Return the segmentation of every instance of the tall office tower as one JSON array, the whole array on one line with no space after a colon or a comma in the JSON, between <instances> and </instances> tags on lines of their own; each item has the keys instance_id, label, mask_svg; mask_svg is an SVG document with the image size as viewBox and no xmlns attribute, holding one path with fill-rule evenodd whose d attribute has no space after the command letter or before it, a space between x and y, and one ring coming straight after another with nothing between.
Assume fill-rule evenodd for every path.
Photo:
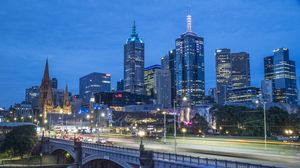
<instances>
[{"instance_id":1,"label":"tall office tower","mask_svg":"<svg viewBox=\"0 0 300 168\"><path fill-rule=\"evenodd\" d=\"M166 70L167 68L170 72L171 80L171 87L170 85L171 91L171 99L172 101L176 99L176 84L175 67L175 60L176 50L174 49L170 50L169 50L168 54L161 58L161 63L162 69Z\"/></svg>"},{"instance_id":2,"label":"tall office tower","mask_svg":"<svg viewBox=\"0 0 300 168\"><path fill-rule=\"evenodd\" d=\"M142 40L140 39L136 30L135 22L134 22L132 30L131 37L127 40L125 45L124 46L124 89L125 91L137 94L145 94L144 85L144 44Z\"/></svg>"},{"instance_id":3,"label":"tall office tower","mask_svg":"<svg viewBox=\"0 0 300 168\"><path fill-rule=\"evenodd\" d=\"M216 103L223 105L226 101L226 94L227 90L230 86L231 68L231 64L230 49L224 48L222 49L218 49L215 51L216 69Z\"/></svg>"},{"instance_id":4,"label":"tall office tower","mask_svg":"<svg viewBox=\"0 0 300 168\"><path fill-rule=\"evenodd\" d=\"M286 48L281 48L273 50L273 56L265 57L264 60L264 66L265 80L272 80L273 94L273 101L276 102L286 103L293 104L297 104L298 98L298 92L296 84L296 73L295 62L289 59L289 50Z\"/></svg>"},{"instance_id":5,"label":"tall office tower","mask_svg":"<svg viewBox=\"0 0 300 168\"><path fill-rule=\"evenodd\" d=\"M203 103L203 100L205 96L205 88L204 65L204 41L202 37L198 37L196 33L192 32L192 18L189 13L187 16L187 28L186 32L182 34L179 38L176 39L176 52L175 59L176 93L176 100L179 105L186 104L183 102L183 98L186 97L186 102L191 105L199 104Z\"/></svg>"},{"instance_id":6,"label":"tall office tower","mask_svg":"<svg viewBox=\"0 0 300 168\"><path fill-rule=\"evenodd\" d=\"M93 94L100 92L109 92L111 89L111 75L107 73L99 73L93 72L95 73L92 73L80 78L79 89L80 97L82 98L83 102L87 104L90 102L90 98L91 98Z\"/></svg>"},{"instance_id":7,"label":"tall office tower","mask_svg":"<svg viewBox=\"0 0 300 168\"><path fill-rule=\"evenodd\" d=\"M124 80L122 79L118 81L117 82L117 91L123 91L124 89Z\"/></svg>"},{"instance_id":8,"label":"tall office tower","mask_svg":"<svg viewBox=\"0 0 300 168\"><path fill-rule=\"evenodd\" d=\"M250 86L250 69L249 54L245 52L240 52L238 53L231 53L231 76L230 81L231 87L232 89L236 89Z\"/></svg>"},{"instance_id":9,"label":"tall office tower","mask_svg":"<svg viewBox=\"0 0 300 168\"><path fill-rule=\"evenodd\" d=\"M52 78L51 83L52 81L52 87L53 89L57 89L58 87L58 80L56 78Z\"/></svg>"},{"instance_id":10,"label":"tall office tower","mask_svg":"<svg viewBox=\"0 0 300 168\"><path fill-rule=\"evenodd\" d=\"M39 86L33 86L31 87L26 89L25 94L25 102L31 104L33 108L34 107L38 107L38 103L39 91Z\"/></svg>"},{"instance_id":11,"label":"tall office tower","mask_svg":"<svg viewBox=\"0 0 300 168\"><path fill-rule=\"evenodd\" d=\"M216 95L216 88L210 88L208 92L210 98L213 99L214 102L216 102L216 98L217 100Z\"/></svg>"},{"instance_id":12,"label":"tall office tower","mask_svg":"<svg viewBox=\"0 0 300 168\"><path fill-rule=\"evenodd\" d=\"M170 108L172 104L171 93L171 78L170 71L167 69L157 69L155 70L154 79L154 92L157 93L156 99L156 103L162 105L163 108Z\"/></svg>"},{"instance_id":13,"label":"tall office tower","mask_svg":"<svg viewBox=\"0 0 300 168\"><path fill-rule=\"evenodd\" d=\"M150 97L152 99L156 99L157 93L154 87L155 87L155 73L157 69L161 69L161 66L159 65L154 65L152 66L146 67L144 70L144 82L146 93L146 95Z\"/></svg>"},{"instance_id":14,"label":"tall office tower","mask_svg":"<svg viewBox=\"0 0 300 168\"><path fill-rule=\"evenodd\" d=\"M262 80L261 83L261 94L264 102L269 103L273 101L273 90L272 81L270 80Z\"/></svg>"}]
</instances>

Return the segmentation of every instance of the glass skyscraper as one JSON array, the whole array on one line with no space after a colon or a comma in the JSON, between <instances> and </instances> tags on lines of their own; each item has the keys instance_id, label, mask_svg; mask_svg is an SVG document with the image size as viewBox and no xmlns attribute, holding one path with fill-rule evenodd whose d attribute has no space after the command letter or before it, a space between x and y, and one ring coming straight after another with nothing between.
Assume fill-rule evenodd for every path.
<instances>
[{"instance_id":1,"label":"glass skyscraper","mask_svg":"<svg viewBox=\"0 0 300 168\"><path fill-rule=\"evenodd\" d=\"M183 97L186 97L189 104L194 105L203 103L203 99L205 95L205 89L204 66L204 41L202 37L197 36L197 34L192 31L192 19L190 13L187 16L187 31L180 36L180 37L176 39L176 48L175 65L176 87L176 97L177 103L182 104Z\"/></svg>"},{"instance_id":2,"label":"glass skyscraper","mask_svg":"<svg viewBox=\"0 0 300 168\"><path fill-rule=\"evenodd\" d=\"M127 40L125 45L124 46L124 91L125 91L137 94L145 94L144 83L144 44L142 40L140 39L136 30L135 21L132 30L131 37Z\"/></svg>"},{"instance_id":3,"label":"glass skyscraper","mask_svg":"<svg viewBox=\"0 0 300 168\"><path fill-rule=\"evenodd\" d=\"M95 73L92 73L80 78L79 90L80 96L85 104L90 102L90 98L94 95L93 94L100 92L109 92L111 89L111 75L106 73L99 73L93 72Z\"/></svg>"},{"instance_id":4,"label":"glass skyscraper","mask_svg":"<svg viewBox=\"0 0 300 168\"><path fill-rule=\"evenodd\" d=\"M273 52L273 56L266 57L264 58L264 62L265 80L272 80L273 90L273 101L276 102L293 104L297 104L298 96L298 92L296 84L296 73L295 62L289 59L289 50L286 48L278 48L280 49L275 49Z\"/></svg>"},{"instance_id":5,"label":"glass skyscraper","mask_svg":"<svg viewBox=\"0 0 300 168\"><path fill-rule=\"evenodd\" d=\"M220 104L224 104L226 100L226 92L230 84L231 70L231 64L230 49L224 48L222 49L218 49L215 51L216 69L216 103Z\"/></svg>"},{"instance_id":6,"label":"glass skyscraper","mask_svg":"<svg viewBox=\"0 0 300 168\"><path fill-rule=\"evenodd\" d=\"M233 89L237 89L246 87L250 86L250 67L249 54L245 52L240 52L238 53L231 53L231 81L230 81L232 90Z\"/></svg>"}]
</instances>

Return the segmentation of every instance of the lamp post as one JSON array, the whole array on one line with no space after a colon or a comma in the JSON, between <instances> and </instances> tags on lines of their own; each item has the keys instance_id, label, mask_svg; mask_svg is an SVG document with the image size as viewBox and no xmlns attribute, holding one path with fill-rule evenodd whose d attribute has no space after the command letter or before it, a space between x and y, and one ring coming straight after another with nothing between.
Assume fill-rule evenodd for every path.
<instances>
[{"instance_id":1,"label":"lamp post","mask_svg":"<svg viewBox=\"0 0 300 168\"><path fill-rule=\"evenodd\" d=\"M181 130L183 134L183 139L185 136L185 132L186 134L187 130L186 128L182 128L182 130Z\"/></svg>"},{"instance_id":2,"label":"lamp post","mask_svg":"<svg viewBox=\"0 0 300 168\"><path fill-rule=\"evenodd\" d=\"M267 128L266 124L267 126L266 119L266 102L265 101L261 101L261 102L263 105L264 120L264 147L266 151L267 145L267 129L266 126ZM256 103L258 104L259 102L257 99Z\"/></svg>"},{"instance_id":3,"label":"lamp post","mask_svg":"<svg viewBox=\"0 0 300 168\"><path fill-rule=\"evenodd\" d=\"M140 151L144 151L144 146L142 141L144 136L145 136L145 132L142 130L141 129L138 133L138 135L140 138L140 148L139 149Z\"/></svg>"},{"instance_id":4,"label":"lamp post","mask_svg":"<svg viewBox=\"0 0 300 168\"><path fill-rule=\"evenodd\" d=\"M64 132L64 124L63 121L64 123L63 116L63 111L64 110L60 109L60 113L62 117L62 129Z\"/></svg>"},{"instance_id":5,"label":"lamp post","mask_svg":"<svg viewBox=\"0 0 300 168\"><path fill-rule=\"evenodd\" d=\"M167 112L163 111L164 119L164 143L166 143L166 116Z\"/></svg>"},{"instance_id":6,"label":"lamp post","mask_svg":"<svg viewBox=\"0 0 300 168\"><path fill-rule=\"evenodd\" d=\"M177 144L176 139L176 110L175 112L176 108L175 110L176 106L176 101L174 98L173 104L174 110L173 108L174 118L174 147L175 155L177 153L176 148Z\"/></svg>"}]
</instances>

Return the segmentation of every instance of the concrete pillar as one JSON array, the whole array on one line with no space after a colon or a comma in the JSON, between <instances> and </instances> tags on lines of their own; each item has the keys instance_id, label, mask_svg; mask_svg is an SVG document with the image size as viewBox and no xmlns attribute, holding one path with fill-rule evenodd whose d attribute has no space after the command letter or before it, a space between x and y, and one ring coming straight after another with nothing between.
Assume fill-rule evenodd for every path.
<instances>
[{"instance_id":1,"label":"concrete pillar","mask_svg":"<svg viewBox=\"0 0 300 168\"><path fill-rule=\"evenodd\" d=\"M75 156L74 161L76 168L81 168L82 166L82 142L76 141L74 141L74 146Z\"/></svg>"}]
</instances>

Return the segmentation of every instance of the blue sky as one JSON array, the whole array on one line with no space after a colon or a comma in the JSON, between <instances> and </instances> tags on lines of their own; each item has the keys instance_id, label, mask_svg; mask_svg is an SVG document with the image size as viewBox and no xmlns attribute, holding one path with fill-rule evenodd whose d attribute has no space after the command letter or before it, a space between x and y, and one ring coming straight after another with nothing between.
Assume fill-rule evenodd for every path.
<instances>
[{"instance_id":1,"label":"blue sky","mask_svg":"<svg viewBox=\"0 0 300 168\"><path fill-rule=\"evenodd\" d=\"M79 78L91 72L106 72L112 74L113 88L117 80L123 77L123 43L129 37L133 20L136 20L137 30L145 43L145 66L160 63L160 58L175 46L175 39L186 30L185 23L187 0L104 0L0 0L0 106L7 107L13 103L23 101L25 88L40 84L46 57L49 58L50 76L58 78L60 88L64 88L65 83L69 84L70 91L74 94L78 93ZM245 51L250 53L251 75L251 84L258 87L260 82L263 78L263 57L271 55L273 49L287 46L290 50L290 58L296 61L297 73L299 77L300 59L300 0L208 0L190 0L191 11L193 19L193 31L205 39L205 63L206 89L215 86L215 66L214 49L228 47L234 52Z\"/></svg>"}]
</instances>

